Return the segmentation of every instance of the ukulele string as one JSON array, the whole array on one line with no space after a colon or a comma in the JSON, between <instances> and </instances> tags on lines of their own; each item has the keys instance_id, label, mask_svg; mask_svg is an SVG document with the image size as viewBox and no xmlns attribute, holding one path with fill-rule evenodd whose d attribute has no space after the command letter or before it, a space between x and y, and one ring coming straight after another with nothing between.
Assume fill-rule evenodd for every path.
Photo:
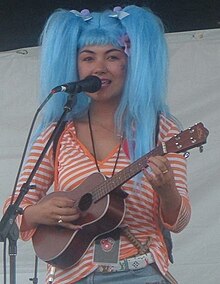
<instances>
[{"instance_id":1,"label":"ukulele string","mask_svg":"<svg viewBox=\"0 0 220 284\"><path fill-rule=\"evenodd\" d=\"M76 206L83 205L87 205L91 203L91 194L92 196L92 202L95 198L96 201L99 197L99 196L103 196L102 195L98 193L101 193L102 189L106 188L106 180L101 183L102 184L97 185L88 197L86 197L80 205L80 199L77 203L78 205ZM99 173L101 173L101 171L99 167L96 152L94 139L91 121L90 112L88 109L88 120L90 135L92 144L92 148L96 167ZM112 172L111 176L112 178L115 173L115 172L118 162L121 150L123 138L123 136L121 136L119 147L117 153L117 154Z\"/></svg>"}]
</instances>

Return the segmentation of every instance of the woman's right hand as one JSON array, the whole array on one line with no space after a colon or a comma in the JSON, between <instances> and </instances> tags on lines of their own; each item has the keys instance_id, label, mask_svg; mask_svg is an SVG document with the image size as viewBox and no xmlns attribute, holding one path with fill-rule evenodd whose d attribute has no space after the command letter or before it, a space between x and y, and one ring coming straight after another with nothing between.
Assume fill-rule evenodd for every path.
<instances>
[{"instance_id":1,"label":"woman's right hand","mask_svg":"<svg viewBox=\"0 0 220 284\"><path fill-rule=\"evenodd\" d=\"M21 227L21 231L24 231L36 228L39 224L50 225L58 225L70 229L78 230L82 227L78 225L74 225L74 221L75 221L80 217L80 213L78 208L74 207L75 201L63 196L56 196L49 199L45 199L43 198L40 202L35 205L28 206L24 211L22 223Z\"/></svg>"}]
</instances>

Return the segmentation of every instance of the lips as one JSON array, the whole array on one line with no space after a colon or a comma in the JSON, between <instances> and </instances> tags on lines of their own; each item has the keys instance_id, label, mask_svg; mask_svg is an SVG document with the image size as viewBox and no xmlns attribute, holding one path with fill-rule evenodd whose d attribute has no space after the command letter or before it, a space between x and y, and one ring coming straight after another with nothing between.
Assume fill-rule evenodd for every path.
<instances>
[{"instance_id":1,"label":"lips","mask_svg":"<svg viewBox=\"0 0 220 284\"><path fill-rule=\"evenodd\" d=\"M108 86L111 82L111 80L107 79L101 79L102 86Z\"/></svg>"}]
</instances>

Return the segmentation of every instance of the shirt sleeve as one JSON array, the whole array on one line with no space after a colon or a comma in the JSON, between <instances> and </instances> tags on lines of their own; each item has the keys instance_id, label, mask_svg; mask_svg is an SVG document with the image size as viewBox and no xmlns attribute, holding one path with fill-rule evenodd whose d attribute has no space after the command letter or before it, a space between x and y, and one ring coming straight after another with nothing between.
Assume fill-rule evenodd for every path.
<instances>
[{"instance_id":1,"label":"shirt sleeve","mask_svg":"<svg viewBox=\"0 0 220 284\"><path fill-rule=\"evenodd\" d=\"M176 221L173 225L169 224L164 221L161 208L159 206L159 213L162 225L167 229L173 232L177 233L183 230L189 222L191 215L191 207L187 185L187 163L186 159L183 154L175 153L168 153L166 156L169 161L174 174L175 183L176 187L180 194L181 198L181 204ZM159 129L158 142L159 143L168 141L169 139L180 132L179 129L173 121L161 116Z\"/></svg>"},{"instance_id":2,"label":"shirt sleeve","mask_svg":"<svg viewBox=\"0 0 220 284\"><path fill-rule=\"evenodd\" d=\"M34 176L31 182L31 187L28 192L24 197L19 207L23 209L23 210L27 207L35 204L43 197L44 197L51 186L53 182L54 170L54 163L53 158L52 147L50 146ZM14 199L14 202L18 196L23 185L25 184L31 173L47 142L51 135L55 125L51 125L38 137L32 146L24 166L19 179L16 189ZM20 238L26 241L30 239L34 235L35 230L20 232ZM22 222L22 215L17 215L16 222L19 229ZM11 196L5 202L3 210L6 211L11 201Z\"/></svg>"}]
</instances>

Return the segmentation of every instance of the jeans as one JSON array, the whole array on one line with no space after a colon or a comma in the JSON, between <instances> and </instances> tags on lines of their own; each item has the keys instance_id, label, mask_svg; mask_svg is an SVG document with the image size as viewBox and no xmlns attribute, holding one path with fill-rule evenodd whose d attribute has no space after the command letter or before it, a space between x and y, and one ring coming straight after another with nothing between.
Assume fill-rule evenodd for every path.
<instances>
[{"instance_id":1,"label":"jeans","mask_svg":"<svg viewBox=\"0 0 220 284\"><path fill-rule=\"evenodd\" d=\"M86 277L76 283L80 284L133 284L169 284L169 282L163 278L163 277L159 272L158 270L153 267L155 266L149 265L147 267L137 270L132 270L121 272L104 273L96 272L96 271L92 273Z\"/></svg>"}]
</instances>

